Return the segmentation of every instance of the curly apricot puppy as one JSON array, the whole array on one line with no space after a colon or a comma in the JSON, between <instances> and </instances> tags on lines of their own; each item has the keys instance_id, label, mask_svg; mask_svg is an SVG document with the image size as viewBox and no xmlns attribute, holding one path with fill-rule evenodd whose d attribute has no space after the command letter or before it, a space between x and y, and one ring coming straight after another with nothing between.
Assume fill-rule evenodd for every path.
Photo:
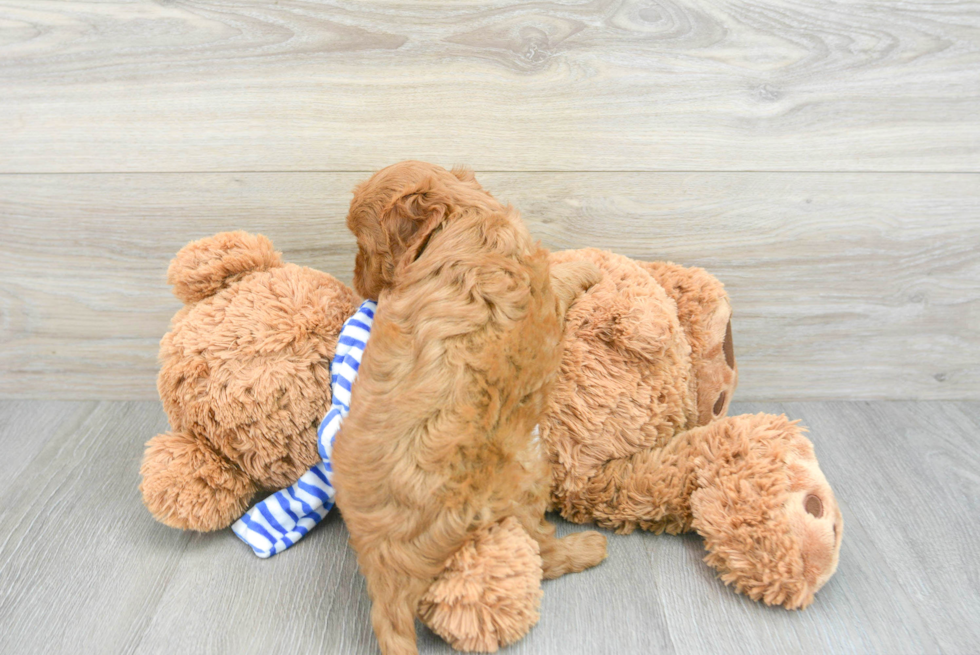
<instances>
[{"instance_id":1,"label":"curly apricot puppy","mask_svg":"<svg viewBox=\"0 0 980 655\"><path fill-rule=\"evenodd\" d=\"M599 279L596 268L581 263L550 271L548 252L533 243L516 210L498 203L467 171L452 171L420 162L405 162L384 169L356 188L347 221L359 244L354 282L357 293L380 302L353 393L351 411L337 437L333 454L337 497L373 601L372 622L384 655L416 654L415 619L420 598L469 534L513 516L538 544L546 579L596 566L605 556L605 538L597 532L582 532L558 540L544 517L549 495L549 471L540 443L531 433L545 410L547 395L559 366L563 315L572 298Z\"/></svg>"}]
</instances>

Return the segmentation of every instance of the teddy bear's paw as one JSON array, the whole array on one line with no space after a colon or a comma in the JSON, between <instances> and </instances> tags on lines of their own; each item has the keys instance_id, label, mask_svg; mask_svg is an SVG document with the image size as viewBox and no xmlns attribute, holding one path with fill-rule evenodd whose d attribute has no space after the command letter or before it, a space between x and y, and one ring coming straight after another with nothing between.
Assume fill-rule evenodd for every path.
<instances>
[{"instance_id":1,"label":"teddy bear's paw","mask_svg":"<svg viewBox=\"0 0 980 655\"><path fill-rule=\"evenodd\" d=\"M602 279L602 273L596 265L586 260L559 263L551 265L551 277L553 290L559 303L559 315L564 316L570 306L577 298L596 284Z\"/></svg>"},{"instance_id":2,"label":"teddy bear's paw","mask_svg":"<svg viewBox=\"0 0 980 655\"><path fill-rule=\"evenodd\" d=\"M786 458L790 479L790 489L783 503L783 517L800 549L803 565L803 576L810 590L809 599L802 605L809 604L813 596L829 579L837 569L841 542L843 534L843 519L832 490L818 465L809 441L800 436L803 443Z\"/></svg>"},{"instance_id":3,"label":"teddy bear's paw","mask_svg":"<svg viewBox=\"0 0 980 655\"><path fill-rule=\"evenodd\" d=\"M691 347L691 361L697 384L698 425L705 425L725 415L738 382L738 373L732 333L732 309L723 284L703 269L683 267L669 262L640 262L641 266L646 269L676 303L678 319L686 334Z\"/></svg>"},{"instance_id":4,"label":"teddy bear's paw","mask_svg":"<svg viewBox=\"0 0 980 655\"><path fill-rule=\"evenodd\" d=\"M817 463L811 443L803 436L803 429L784 416L761 415L726 418L699 429L712 432L704 441L699 457L698 489L691 497L693 527L703 536L708 554L704 560L718 570L723 581L755 600L792 609L805 608L836 570L842 535L843 521L832 491Z\"/></svg>"},{"instance_id":5,"label":"teddy bear's paw","mask_svg":"<svg viewBox=\"0 0 980 655\"><path fill-rule=\"evenodd\" d=\"M239 469L205 445L202 440L184 432L169 432L155 437L148 442L141 468L142 482L140 487L145 505L157 520L169 526L185 530L210 531L226 528L243 514L256 490L251 480Z\"/></svg>"},{"instance_id":6,"label":"teddy bear's paw","mask_svg":"<svg viewBox=\"0 0 980 655\"><path fill-rule=\"evenodd\" d=\"M542 564L538 546L515 518L508 518L473 534L467 541L448 561L442 573L426 592L419 606L419 615L422 621L454 648L463 651L492 652L523 637L538 621L541 595Z\"/></svg>"}]
</instances>

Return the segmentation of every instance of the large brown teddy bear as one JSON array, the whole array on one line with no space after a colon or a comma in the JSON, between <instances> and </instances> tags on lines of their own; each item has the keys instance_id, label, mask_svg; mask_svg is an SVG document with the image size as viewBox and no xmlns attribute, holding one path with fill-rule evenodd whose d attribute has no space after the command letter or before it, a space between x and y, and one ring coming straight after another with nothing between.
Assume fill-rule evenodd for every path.
<instances>
[{"instance_id":1,"label":"large brown teddy bear","mask_svg":"<svg viewBox=\"0 0 980 655\"><path fill-rule=\"evenodd\" d=\"M750 597L792 608L805 607L836 568L842 525L834 497L799 426L785 418L769 415L724 417L737 380L730 324L731 310L721 284L702 270L661 263L644 263L592 249L554 253L553 262L588 259L601 269L604 278L571 306L567 318L562 369L540 433L553 469L553 505L565 518L629 532L636 527L673 533L695 530L705 539L708 563L720 571L722 579ZM171 264L167 277L184 303L161 344L159 390L172 430L148 441L141 473L144 502L158 520L181 529L212 530L227 527L244 512L255 493L287 487L318 460L315 430L330 404L330 363L342 322L354 313L360 301L351 290L326 273L284 263L266 238L239 232L221 234L185 246ZM463 650L492 651L523 636L537 620L542 571L535 543L514 521L504 521L476 535L451 559L418 608L421 618L452 645Z\"/></svg>"},{"instance_id":2,"label":"large brown teddy bear","mask_svg":"<svg viewBox=\"0 0 980 655\"><path fill-rule=\"evenodd\" d=\"M700 268L685 268L669 263L641 263L603 251L590 249L555 253L552 262L588 259L599 267L604 277L567 312L562 367L541 432L551 456L553 475L553 505L568 521L593 522L626 534L636 527L675 534L695 530L704 538L708 563L720 571L722 579L751 598L796 609L807 606L836 569L843 524L833 493L817 464L812 445L796 422L766 414L724 417L738 378L731 331L731 308L721 283Z\"/></svg>"},{"instance_id":3,"label":"large brown teddy bear","mask_svg":"<svg viewBox=\"0 0 980 655\"><path fill-rule=\"evenodd\" d=\"M244 513L256 492L286 488L318 461L316 429L330 405L331 361L342 324L355 311L359 302L352 291L329 274L285 263L264 236L235 232L220 234L186 245L171 263L167 276L175 295L186 304L172 319L171 329L160 342L158 390L172 430L148 441L141 470L143 501L157 519L173 527L203 531L224 529Z\"/></svg>"}]
</instances>

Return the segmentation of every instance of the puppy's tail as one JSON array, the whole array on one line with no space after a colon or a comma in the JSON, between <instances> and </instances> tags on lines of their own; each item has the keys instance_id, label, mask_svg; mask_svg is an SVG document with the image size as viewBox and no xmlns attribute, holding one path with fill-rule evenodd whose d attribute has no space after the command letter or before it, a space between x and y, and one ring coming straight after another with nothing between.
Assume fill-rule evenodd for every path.
<instances>
[{"instance_id":1,"label":"puppy's tail","mask_svg":"<svg viewBox=\"0 0 980 655\"><path fill-rule=\"evenodd\" d=\"M583 293L599 282L602 278L602 273L599 268L589 261L582 260L578 261L572 261L551 265L550 269L552 288L558 301L559 309L559 315L563 317L573 302Z\"/></svg>"}]
</instances>

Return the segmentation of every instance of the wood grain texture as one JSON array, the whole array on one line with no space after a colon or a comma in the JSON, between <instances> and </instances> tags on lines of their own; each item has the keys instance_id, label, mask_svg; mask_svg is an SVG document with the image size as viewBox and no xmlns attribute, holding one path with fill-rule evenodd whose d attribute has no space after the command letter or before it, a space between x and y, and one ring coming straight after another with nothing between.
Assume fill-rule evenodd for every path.
<instances>
[{"instance_id":1,"label":"wood grain texture","mask_svg":"<svg viewBox=\"0 0 980 655\"><path fill-rule=\"evenodd\" d=\"M727 284L735 309L735 338L741 374L739 399L892 398L980 398L980 175L938 174L480 173L478 178L496 195L520 208L533 233L553 249L596 246L641 259L666 259L707 268ZM157 345L178 305L165 282L166 263L184 243L222 230L245 229L269 235L288 261L320 268L349 283L355 246L343 223L351 188L364 174L209 174L9 175L0 177L0 397L154 399Z\"/></svg>"},{"instance_id":2,"label":"wood grain texture","mask_svg":"<svg viewBox=\"0 0 980 655\"><path fill-rule=\"evenodd\" d=\"M791 612L754 603L724 587L704 563L700 538L645 534L609 535L609 558L596 569L546 582L541 621L528 636L502 653L525 655L620 653L974 653L980 646L980 569L974 547L980 537L980 483L975 472L980 468L980 402L812 402L734 404L732 412L784 412L807 423L822 467L836 493L846 523L839 570L808 610ZM209 535L185 535L155 523L142 506L136 488L143 441L166 425L158 402L55 403L0 401L0 448L6 453L40 424L44 447L0 485L0 622L3 652L70 652L258 654L313 652L359 655L378 652L370 628L368 599L341 518L334 514L294 548L269 560L259 560L228 530ZM420 649L423 654L452 653L443 641L421 628ZM561 534L584 529L556 519ZM34 424L38 415L55 412L57 419Z\"/></svg>"},{"instance_id":3,"label":"wood grain texture","mask_svg":"<svg viewBox=\"0 0 980 655\"><path fill-rule=\"evenodd\" d=\"M89 414L66 434L63 422L50 422L43 403L1 404L0 411L16 415L0 435L0 448L28 438L45 444L20 474L0 482L0 619L3 652L132 653L190 537L175 531L162 531L146 519L137 488L141 443L167 426L158 404L78 404L74 411Z\"/></svg>"},{"instance_id":4,"label":"wood grain texture","mask_svg":"<svg viewBox=\"0 0 980 655\"><path fill-rule=\"evenodd\" d=\"M83 403L56 401L14 401L3 403L0 407L0 440L3 455L0 459L0 492L30 464L50 439L61 440L74 434L94 410L96 403L92 402Z\"/></svg>"},{"instance_id":5,"label":"wood grain texture","mask_svg":"<svg viewBox=\"0 0 980 655\"><path fill-rule=\"evenodd\" d=\"M518 2L507 0L360 3L351 1L209 2L58 2L50 0L3 0L0 15L0 172L212 171L265 170L368 171L403 158L466 162L484 170L793 170L980 171L980 11L975 3L928 0L816 3L799 0L614 0Z\"/></svg>"}]
</instances>

